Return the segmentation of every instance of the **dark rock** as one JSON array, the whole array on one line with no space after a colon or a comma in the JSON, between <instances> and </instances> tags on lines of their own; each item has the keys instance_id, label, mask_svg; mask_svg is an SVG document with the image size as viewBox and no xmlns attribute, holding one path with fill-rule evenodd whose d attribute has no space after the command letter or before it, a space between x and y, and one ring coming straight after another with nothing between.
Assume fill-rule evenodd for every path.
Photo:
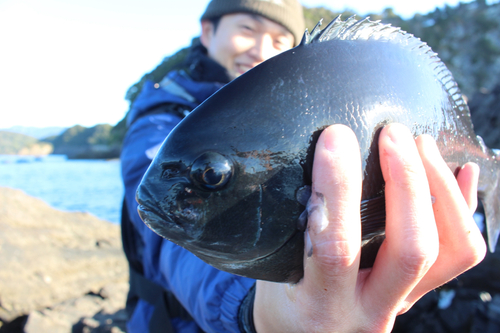
<instances>
[{"instance_id":1,"label":"dark rock","mask_svg":"<svg viewBox=\"0 0 500 333\"><path fill-rule=\"evenodd\" d=\"M102 290L100 294L88 294L81 297L65 301L49 308L33 312L28 316L23 333L30 333L47 332L60 333L114 333L125 332L127 316L124 309L128 284L123 282L118 284L112 284L108 285ZM103 293L108 297L102 297Z\"/></svg>"},{"instance_id":2,"label":"dark rock","mask_svg":"<svg viewBox=\"0 0 500 333\"><path fill-rule=\"evenodd\" d=\"M0 333L22 333L25 324L27 319L27 316L21 316L10 322L6 323L0 321Z\"/></svg>"}]
</instances>

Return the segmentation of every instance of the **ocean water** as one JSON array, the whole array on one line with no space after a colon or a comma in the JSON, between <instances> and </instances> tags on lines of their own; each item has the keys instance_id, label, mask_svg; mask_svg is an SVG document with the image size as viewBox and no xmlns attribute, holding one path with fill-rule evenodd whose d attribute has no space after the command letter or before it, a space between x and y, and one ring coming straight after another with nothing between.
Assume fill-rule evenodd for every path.
<instances>
[{"instance_id":1,"label":"ocean water","mask_svg":"<svg viewBox=\"0 0 500 333\"><path fill-rule=\"evenodd\" d=\"M119 224L121 204L124 192L120 172L120 162L116 160L109 161L99 160L66 160L65 156L49 156L42 159L31 157L18 157L0 156L0 186L20 189L30 195L41 199L56 209L72 212L88 212L102 219Z\"/></svg>"}]
</instances>

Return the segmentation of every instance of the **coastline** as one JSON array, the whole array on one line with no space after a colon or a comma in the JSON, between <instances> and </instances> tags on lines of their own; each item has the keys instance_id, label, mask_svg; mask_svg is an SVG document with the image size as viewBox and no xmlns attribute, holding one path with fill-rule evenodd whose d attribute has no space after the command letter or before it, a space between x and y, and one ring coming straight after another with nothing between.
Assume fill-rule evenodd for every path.
<instances>
[{"instance_id":1,"label":"coastline","mask_svg":"<svg viewBox=\"0 0 500 333\"><path fill-rule=\"evenodd\" d=\"M124 332L126 317L124 309L126 296L128 289L128 266L121 246L120 227L107 221L101 220L89 213L73 213L56 210L41 200L30 196L19 190L4 187L0 187L0 246L3 256L0 256L0 332L82 332L97 329L101 332Z\"/></svg>"}]
</instances>

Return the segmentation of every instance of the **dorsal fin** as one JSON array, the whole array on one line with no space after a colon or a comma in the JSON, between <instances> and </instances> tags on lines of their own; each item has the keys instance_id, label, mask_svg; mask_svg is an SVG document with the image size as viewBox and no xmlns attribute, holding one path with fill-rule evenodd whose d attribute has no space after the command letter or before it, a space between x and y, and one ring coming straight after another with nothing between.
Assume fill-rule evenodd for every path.
<instances>
[{"instance_id":1,"label":"dorsal fin","mask_svg":"<svg viewBox=\"0 0 500 333\"><path fill-rule=\"evenodd\" d=\"M318 43L336 40L361 41L379 41L398 44L420 55L434 71L437 78L454 101L461 115L471 114L454 78L443 62L438 57L427 44L415 36L389 24L384 24L379 21L372 21L367 17L358 21L354 15L342 22L340 15L329 23L325 29L321 30L322 21L321 19L310 33L306 30L299 47L309 44Z\"/></svg>"}]
</instances>

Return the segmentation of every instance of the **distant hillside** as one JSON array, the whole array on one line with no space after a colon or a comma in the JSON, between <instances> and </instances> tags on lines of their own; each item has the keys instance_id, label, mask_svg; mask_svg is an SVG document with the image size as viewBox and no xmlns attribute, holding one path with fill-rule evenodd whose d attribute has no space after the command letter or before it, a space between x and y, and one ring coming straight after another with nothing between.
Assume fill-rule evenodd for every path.
<instances>
[{"instance_id":1,"label":"distant hillside","mask_svg":"<svg viewBox=\"0 0 500 333\"><path fill-rule=\"evenodd\" d=\"M40 141L33 137L22 134L5 131L0 131L0 154L4 154L11 155L9 154L28 155L46 155L51 153L53 149L52 144Z\"/></svg>"},{"instance_id":2,"label":"distant hillside","mask_svg":"<svg viewBox=\"0 0 500 333\"><path fill-rule=\"evenodd\" d=\"M37 139L44 139L51 136L55 136L60 134L68 128L62 127L41 127L43 128L35 127L18 126L14 126L9 128L4 129L0 129L1 130L27 135L33 137Z\"/></svg>"},{"instance_id":3,"label":"distant hillside","mask_svg":"<svg viewBox=\"0 0 500 333\"><path fill-rule=\"evenodd\" d=\"M58 136L48 138L44 141L52 144L54 148L54 154L63 154L68 156L68 158L115 158L119 157L120 149L120 144L114 143L112 139L112 126L108 124L101 124L89 128L79 125L74 126L68 129Z\"/></svg>"},{"instance_id":4,"label":"distant hillside","mask_svg":"<svg viewBox=\"0 0 500 333\"><path fill-rule=\"evenodd\" d=\"M466 4L462 3L455 7L446 6L442 9L436 8L436 10L426 15L417 15L407 22L409 32L427 42L449 68L463 93L470 98L478 91L492 91L500 81L500 3L487 5L485 0L478 0Z\"/></svg>"}]
</instances>

